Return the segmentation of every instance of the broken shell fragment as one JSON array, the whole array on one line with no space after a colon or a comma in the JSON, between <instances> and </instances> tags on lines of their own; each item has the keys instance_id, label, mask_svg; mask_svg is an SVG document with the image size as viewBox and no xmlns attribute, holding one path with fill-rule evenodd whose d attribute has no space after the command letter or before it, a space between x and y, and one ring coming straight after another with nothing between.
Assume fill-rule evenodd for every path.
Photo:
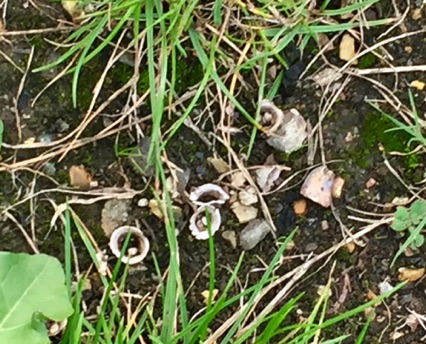
<instances>
[{"instance_id":1,"label":"broken shell fragment","mask_svg":"<svg viewBox=\"0 0 426 344\"><path fill-rule=\"evenodd\" d=\"M209 232L208 228L209 222L207 218L206 213L208 213L210 218L210 232L212 236L213 234L219 230L221 223L221 217L219 209L213 207L209 205L204 205L197 209L190 219L190 223L189 227L192 234L197 240L207 240L209 237Z\"/></svg>"},{"instance_id":2,"label":"broken shell fragment","mask_svg":"<svg viewBox=\"0 0 426 344\"><path fill-rule=\"evenodd\" d=\"M269 192L272 188L274 185L276 181L280 176L281 170L279 166L277 165L271 165L269 166L263 166L257 169L256 169L255 173L256 181L258 185L262 190L264 192Z\"/></svg>"},{"instance_id":3,"label":"broken shell fragment","mask_svg":"<svg viewBox=\"0 0 426 344\"><path fill-rule=\"evenodd\" d=\"M141 230L136 227L130 226L123 226L116 229L111 235L109 245L112 252L115 256L119 258L121 254L121 251L125 242L127 235L130 235L130 238L128 242L127 250L121 259L122 262L128 264L133 265L141 262L146 256L150 248L150 244L147 238L143 234Z\"/></svg>"},{"instance_id":4,"label":"broken shell fragment","mask_svg":"<svg viewBox=\"0 0 426 344\"><path fill-rule=\"evenodd\" d=\"M296 109L291 109L285 113L278 108L274 103L268 100L263 100L261 104L261 121L267 133L268 137L266 141L269 145L278 150L283 151L288 154L301 148L308 135L307 130L307 124L305 120Z\"/></svg>"},{"instance_id":5,"label":"broken shell fragment","mask_svg":"<svg viewBox=\"0 0 426 344\"><path fill-rule=\"evenodd\" d=\"M190 199L195 205L202 206L207 206L223 204L229 199L229 195L219 186L214 184L205 184L198 187L192 191L190 195Z\"/></svg>"},{"instance_id":6,"label":"broken shell fragment","mask_svg":"<svg viewBox=\"0 0 426 344\"><path fill-rule=\"evenodd\" d=\"M326 208L331 206L332 200L332 190L334 179L334 172L330 170L325 166L319 166L311 171L305 180L301 188L300 193L305 197L317 203Z\"/></svg>"}]
</instances>

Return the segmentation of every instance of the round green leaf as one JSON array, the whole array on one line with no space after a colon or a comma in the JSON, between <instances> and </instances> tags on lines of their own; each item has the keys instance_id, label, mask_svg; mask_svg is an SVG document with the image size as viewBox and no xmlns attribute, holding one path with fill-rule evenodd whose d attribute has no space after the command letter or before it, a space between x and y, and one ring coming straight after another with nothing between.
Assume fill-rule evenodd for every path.
<instances>
[{"instance_id":1,"label":"round green leaf","mask_svg":"<svg viewBox=\"0 0 426 344\"><path fill-rule=\"evenodd\" d=\"M45 327L34 323L34 315L39 312L46 318L56 321L62 321L71 315L73 311L64 282L65 278L60 262L56 258L41 254L34 255L0 252L0 344L20 344L24 343L39 344L50 343Z\"/></svg>"}]
</instances>

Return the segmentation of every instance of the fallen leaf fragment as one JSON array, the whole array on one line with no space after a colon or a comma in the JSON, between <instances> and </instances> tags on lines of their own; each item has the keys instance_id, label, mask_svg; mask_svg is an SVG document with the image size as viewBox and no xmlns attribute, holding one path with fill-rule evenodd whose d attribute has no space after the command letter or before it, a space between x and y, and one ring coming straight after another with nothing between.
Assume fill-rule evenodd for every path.
<instances>
[{"instance_id":1,"label":"fallen leaf fragment","mask_svg":"<svg viewBox=\"0 0 426 344\"><path fill-rule=\"evenodd\" d=\"M74 21L79 17L84 15L85 14L81 3L78 3L81 1L63 0L62 3L62 7L67 11Z\"/></svg>"},{"instance_id":2,"label":"fallen leaf fragment","mask_svg":"<svg viewBox=\"0 0 426 344\"><path fill-rule=\"evenodd\" d=\"M267 192L271 190L271 189L274 185L275 181L279 178L281 171L280 167L278 166L270 165L272 166L264 166L260 168L256 169L255 174L257 183L263 192Z\"/></svg>"},{"instance_id":3,"label":"fallen leaf fragment","mask_svg":"<svg viewBox=\"0 0 426 344\"><path fill-rule=\"evenodd\" d=\"M245 190L240 191L238 195L239 200L241 204L245 205L249 205L254 204L258 202L258 197L256 194L256 192L253 187L250 186Z\"/></svg>"},{"instance_id":4,"label":"fallen leaf fragment","mask_svg":"<svg viewBox=\"0 0 426 344\"><path fill-rule=\"evenodd\" d=\"M426 85L424 82L417 80L415 80L410 83L410 86L415 88L421 91L424 90L424 89Z\"/></svg>"},{"instance_id":5,"label":"fallen leaf fragment","mask_svg":"<svg viewBox=\"0 0 426 344\"><path fill-rule=\"evenodd\" d=\"M160 219L163 219L163 212L160 203L155 199L151 199L148 205L152 213Z\"/></svg>"},{"instance_id":6,"label":"fallen leaf fragment","mask_svg":"<svg viewBox=\"0 0 426 344\"><path fill-rule=\"evenodd\" d=\"M418 20L422 18L422 10L421 8L417 8L413 11L412 18L414 20Z\"/></svg>"},{"instance_id":7,"label":"fallen leaf fragment","mask_svg":"<svg viewBox=\"0 0 426 344\"><path fill-rule=\"evenodd\" d=\"M302 199L295 201L293 205L294 213L297 215L303 215L306 213L307 207L307 203L305 199Z\"/></svg>"},{"instance_id":8,"label":"fallen leaf fragment","mask_svg":"<svg viewBox=\"0 0 426 344\"><path fill-rule=\"evenodd\" d=\"M410 268L402 268L398 269L399 273L398 277L399 281L404 281L415 282L422 278L425 274L425 268L412 269Z\"/></svg>"},{"instance_id":9,"label":"fallen leaf fragment","mask_svg":"<svg viewBox=\"0 0 426 344\"><path fill-rule=\"evenodd\" d=\"M245 179L244 173L239 171L232 174L231 178L231 182L232 186L236 188L240 188L243 187L246 182L246 177Z\"/></svg>"},{"instance_id":10,"label":"fallen leaf fragment","mask_svg":"<svg viewBox=\"0 0 426 344\"><path fill-rule=\"evenodd\" d=\"M355 47L355 40L353 36L348 33L347 33L343 35L343 36L339 46L339 58L344 61L349 61L353 58L354 58L356 54Z\"/></svg>"},{"instance_id":11,"label":"fallen leaf fragment","mask_svg":"<svg viewBox=\"0 0 426 344\"><path fill-rule=\"evenodd\" d=\"M392 332L390 336L389 335L390 340L395 341L400 338L404 336L405 335L404 332L400 331L395 331L393 332Z\"/></svg>"},{"instance_id":12,"label":"fallen leaf fragment","mask_svg":"<svg viewBox=\"0 0 426 344\"><path fill-rule=\"evenodd\" d=\"M74 165L70 167L69 171L70 185L73 186L77 187L81 189L89 189L91 185L92 180L92 176L89 172L85 170L84 166L80 166Z\"/></svg>"},{"instance_id":13,"label":"fallen leaf fragment","mask_svg":"<svg viewBox=\"0 0 426 344\"><path fill-rule=\"evenodd\" d=\"M338 70L334 68L328 67L315 74L312 78L312 79L315 83L321 87L325 87L333 82L335 82L339 80L343 75L343 74L338 72Z\"/></svg>"},{"instance_id":14,"label":"fallen leaf fragment","mask_svg":"<svg viewBox=\"0 0 426 344\"><path fill-rule=\"evenodd\" d=\"M229 165L221 158L213 157L211 157L207 159L209 163L213 166L216 171L221 174L228 172L230 169Z\"/></svg>"},{"instance_id":15,"label":"fallen leaf fragment","mask_svg":"<svg viewBox=\"0 0 426 344\"><path fill-rule=\"evenodd\" d=\"M222 238L228 241L234 249L237 247L237 237L235 231L230 230L226 230L222 232Z\"/></svg>"},{"instance_id":16,"label":"fallen leaf fragment","mask_svg":"<svg viewBox=\"0 0 426 344\"><path fill-rule=\"evenodd\" d=\"M332 200L332 189L334 178L334 173L325 166L319 166L311 171L305 180L301 188L300 193L305 197L317 203L326 208L331 206Z\"/></svg>"},{"instance_id":17,"label":"fallen leaf fragment","mask_svg":"<svg viewBox=\"0 0 426 344\"><path fill-rule=\"evenodd\" d=\"M367 300L371 301L377 298L378 296L370 289L369 289L366 296L367 298Z\"/></svg>"},{"instance_id":18,"label":"fallen leaf fragment","mask_svg":"<svg viewBox=\"0 0 426 344\"><path fill-rule=\"evenodd\" d=\"M213 289L211 294L209 290L204 290L201 294L203 298L203 302L207 305L210 299L212 303L214 301L219 292L219 290L217 289Z\"/></svg>"}]
</instances>

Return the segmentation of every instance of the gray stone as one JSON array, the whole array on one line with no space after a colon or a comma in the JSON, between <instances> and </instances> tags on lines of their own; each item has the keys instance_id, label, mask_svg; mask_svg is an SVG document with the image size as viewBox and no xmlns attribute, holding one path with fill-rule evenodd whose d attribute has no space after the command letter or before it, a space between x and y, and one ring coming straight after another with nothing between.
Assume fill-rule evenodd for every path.
<instances>
[{"instance_id":1,"label":"gray stone","mask_svg":"<svg viewBox=\"0 0 426 344\"><path fill-rule=\"evenodd\" d=\"M266 237L266 236L272 229L268 223L268 222L262 219L255 219L250 221L240 234L239 238L240 246L245 250L250 250L254 248L258 243Z\"/></svg>"}]
</instances>

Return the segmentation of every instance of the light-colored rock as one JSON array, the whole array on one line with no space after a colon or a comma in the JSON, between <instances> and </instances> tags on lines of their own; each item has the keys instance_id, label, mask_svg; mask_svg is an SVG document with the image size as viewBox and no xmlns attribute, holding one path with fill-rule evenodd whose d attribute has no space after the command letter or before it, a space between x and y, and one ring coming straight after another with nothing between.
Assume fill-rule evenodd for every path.
<instances>
[{"instance_id":1,"label":"light-colored rock","mask_svg":"<svg viewBox=\"0 0 426 344\"><path fill-rule=\"evenodd\" d=\"M256 218L258 213L258 209L250 205L248 206L244 205L239 202L236 202L232 204L231 209L234 213L238 219L239 223L246 223Z\"/></svg>"},{"instance_id":2,"label":"light-colored rock","mask_svg":"<svg viewBox=\"0 0 426 344\"><path fill-rule=\"evenodd\" d=\"M257 219L250 221L240 234L239 237L240 246L245 250L250 250L254 248L258 243L266 237L266 236L272 229L268 222L262 219Z\"/></svg>"}]
</instances>

